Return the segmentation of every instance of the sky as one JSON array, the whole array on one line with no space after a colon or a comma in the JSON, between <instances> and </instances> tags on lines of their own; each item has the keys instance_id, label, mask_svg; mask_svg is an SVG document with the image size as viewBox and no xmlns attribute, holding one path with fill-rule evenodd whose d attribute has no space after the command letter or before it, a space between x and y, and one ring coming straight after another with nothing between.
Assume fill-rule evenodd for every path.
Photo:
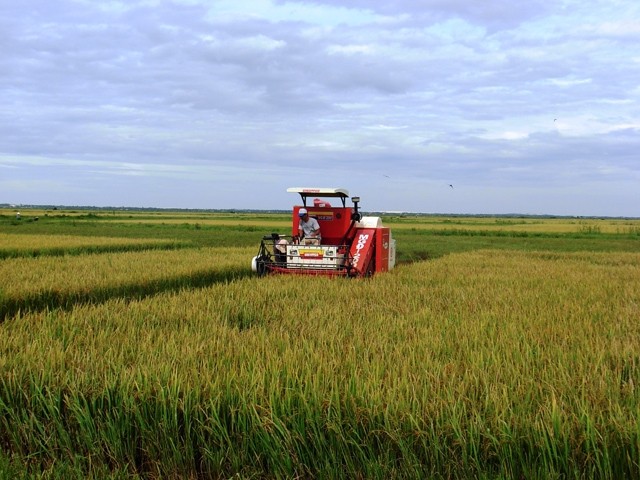
<instances>
[{"instance_id":1,"label":"sky","mask_svg":"<svg viewBox=\"0 0 640 480\"><path fill-rule=\"evenodd\" d=\"M363 211L399 211L446 214L530 214L640 217L640 3L636 0L333 0L300 1L262 0L0 0L0 203L74 206L221 209L287 209L300 202L298 195L286 192L287 187L341 187L360 197Z\"/></svg>"}]
</instances>

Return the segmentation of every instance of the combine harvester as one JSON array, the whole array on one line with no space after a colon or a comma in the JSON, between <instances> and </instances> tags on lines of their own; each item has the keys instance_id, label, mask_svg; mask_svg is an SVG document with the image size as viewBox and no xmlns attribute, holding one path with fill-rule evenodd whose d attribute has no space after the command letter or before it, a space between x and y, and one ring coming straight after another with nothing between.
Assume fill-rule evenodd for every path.
<instances>
[{"instance_id":1,"label":"combine harvester","mask_svg":"<svg viewBox=\"0 0 640 480\"><path fill-rule=\"evenodd\" d=\"M359 197L352 197L353 207L346 207L346 201L349 196L348 190L341 188L309 188L296 187L288 188L286 192L299 193L303 204L293 206L292 225L291 235L275 233L263 237L258 254L252 260L252 270L260 275L272 273L287 274L357 277L370 276L376 273L390 271L395 265L395 242L389 228L383 226L380 217L361 216L358 207ZM298 229L300 220L299 213L301 209L306 209L309 215L317 220L320 226L321 242L311 238L299 238ZM334 207L325 198L338 199L343 206ZM312 204L308 205L309 197L313 198Z\"/></svg>"}]
</instances>

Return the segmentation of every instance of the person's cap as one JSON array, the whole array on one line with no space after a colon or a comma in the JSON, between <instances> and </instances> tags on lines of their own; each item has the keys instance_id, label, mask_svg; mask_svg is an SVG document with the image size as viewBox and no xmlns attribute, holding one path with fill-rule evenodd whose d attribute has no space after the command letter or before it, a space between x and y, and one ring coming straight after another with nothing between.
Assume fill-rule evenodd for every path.
<instances>
[{"instance_id":1,"label":"person's cap","mask_svg":"<svg viewBox=\"0 0 640 480\"><path fill-rule=\"evenodd\" d=\"M298 213L299 217L301 217L307 214L308 213L306 209L305 208L301 208Z\"/></svg>"}]
</instances>

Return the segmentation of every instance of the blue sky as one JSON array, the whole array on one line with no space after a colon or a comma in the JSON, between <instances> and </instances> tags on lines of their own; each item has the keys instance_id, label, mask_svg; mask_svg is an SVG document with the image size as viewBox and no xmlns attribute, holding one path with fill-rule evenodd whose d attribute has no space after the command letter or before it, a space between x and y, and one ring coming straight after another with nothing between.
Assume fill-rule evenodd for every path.
<instances>
[{"instance_id":1,"label":"blue sky","mask_svg":"<svg viewBox=\"0 0 640 480\"><path fill-rule=\"evenodd\" d=\"M640 3L635 0L400 0L385 2L366 0L281 1L275 0L126 0L25 0L5 3L0 10L0 203L185 208L288 208L299 199L285 190L292 186L343 187L362 198L362 209L438 213L640 216Z\"/></svg>"}]
</instances>

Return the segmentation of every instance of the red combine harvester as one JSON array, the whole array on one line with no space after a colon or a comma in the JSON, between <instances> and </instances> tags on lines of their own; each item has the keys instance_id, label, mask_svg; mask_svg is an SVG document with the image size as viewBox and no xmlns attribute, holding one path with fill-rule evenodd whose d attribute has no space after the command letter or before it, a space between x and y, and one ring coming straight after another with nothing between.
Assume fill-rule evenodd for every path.
<instances>
[{"instance_id":1,"label":"red combine harvester","mask_svg":"<svg viewBox=\"0 0 640 480\"><path fill-rule=\"evenodd\" d=\"M344 276L349 277L369 276L390 270L395 267L395 242L389 228L382 225L381 217L362 216L358 209L359 197L352 197L353 207L346 207L346 201L349 196L348 190L341 188L311 188L296 187L287 189L288 192L300 194L302 205L294 205L292 215L292 234L273 233L263 237L258 254L252 260L252 270L261 276L270 273L309 275ZM305 209L309 216L316 219L320 227L320 239L300 236L298 232L301 209ZM342 206L332 206L326 199L339 199ZM313 197L312 203L307 201Z\"/></svg>"}]
</instances>

